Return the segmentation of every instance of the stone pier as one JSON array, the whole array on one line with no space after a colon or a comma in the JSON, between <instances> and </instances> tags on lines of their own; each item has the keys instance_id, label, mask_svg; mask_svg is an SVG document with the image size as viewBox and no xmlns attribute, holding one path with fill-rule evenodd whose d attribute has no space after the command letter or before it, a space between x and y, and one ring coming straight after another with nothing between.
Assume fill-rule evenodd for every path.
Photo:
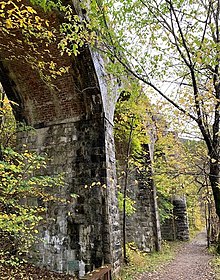
<instances>
[{"instance_id":1,"label":"stone pier","mask_svg":"<svg viewBox=\"0 0 220 280\"><path fill-rule=\"evenodd\" d=\"M171 218L165 220L161 227L162 238L166 240L178 240L185 241L189 240L189 226L187 214L187 210L186 201L185 197L175 196L172 198L173 209Z\"/></svg>"}]
</instances>

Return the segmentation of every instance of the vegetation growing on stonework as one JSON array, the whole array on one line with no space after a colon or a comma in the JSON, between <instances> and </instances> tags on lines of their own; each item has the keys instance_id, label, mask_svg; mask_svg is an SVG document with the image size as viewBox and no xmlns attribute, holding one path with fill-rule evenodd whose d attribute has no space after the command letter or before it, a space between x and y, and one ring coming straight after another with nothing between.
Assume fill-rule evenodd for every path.
<instances>
[{"instance_id":1,"label":"vegetation growing on stonework","mask_svg":"<svg viewBox=\"0 0 220 280\"><path fill-rule=\"evenodd\" d=\"M61 1L32 0L29 5L26 1L17 0L15 1L0 1L0 28L1 50L5 55L4 59L9 60L22 60L27 63L38 72L42 80L49 86L53 86L53 81L58 77L69 71L70 66L66 65L58 65L54 59L51 49L51 44L61 56L77 56L81 48L85 45L94 41L95 35L89 23L84 19L79 17L70 5L63 5ZM53 15L57 12L63 20L58 21Z\"/></svg>"},{"instance_id":2,"label":"vegetation growing on stonework","mask_svg":"<svg viewBox=\"0 0 220 280\"><path fill-rule=\"evenodd\" d=\"M67 202L60 196L55 195L55 189L60 191L64 183L61 174L54 177L43 175L43 173L47 167L47 161L46 157L30 151L24 145L21 152L15 149L15 138L16 130L20 128L16 124L12 112L10 102L5 95L1 93L0 106L0 190L1 194L0 199L0 237L1 241L0 256L0 264L16 265L24 261L28 256L30 249L38 239L37 235L40 224L43 224L45 215L47 210L47 204L50 202L63 203Z\"/></svg>"},{"instance_id":3,"label":"vegetation growing on stonework","mask_svg":"<svg viewBox=\"0 0 220 280\"><path fill-rule=\"evenodd\" d=\"M146 113L146 108L148 107L149 101L143 93L139 84L134 82L129 83L124 87L116 107L115 118L115 136L118 164L118 172L120 188L119 195L119 206L123 213L123 248L125 263L126 261L126 216L131 215L135 210L135 203L128 195L128 189L130 182L130 178L135 171L141 172L144 167L142 162L144 151L143 146L149 142L149 133L147 129L149 122L149 117Z\"/></svg>"}]
</instances>

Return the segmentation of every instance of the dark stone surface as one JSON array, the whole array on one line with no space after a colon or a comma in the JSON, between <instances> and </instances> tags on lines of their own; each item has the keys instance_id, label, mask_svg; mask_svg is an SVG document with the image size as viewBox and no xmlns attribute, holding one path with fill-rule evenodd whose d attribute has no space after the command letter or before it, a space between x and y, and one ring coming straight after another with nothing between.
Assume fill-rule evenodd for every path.
<instances>
[{"instance_id":1,"label":"dark stone surface","mask_svg":"<svg viewBox=\"0 0 220 280\"><path fill-rule=\"evenodd\" d=\"M19 145L26 144L28 149L37 151L40 153L47 153L51 159L51 163L47 171L50 175L64 172L65 176L66 185L64 189L59 190L66 198L70 199L70 194L76 194L79 196L66 205L51 205L47 215L47 226L41 229L41 235L44 240L39 246L40 254L41 258L40 263L53 270L64 272L75 273L71 269L71 262L81 260L85 262L87 270L100 266L104 263L111 263L118 267L121 254L119 221L116 194L116 185L114 151L114 142L112 136L112 126L103 118L98 119L94 119L74 122L70 122L53 125L39 129L34 133L23 132L19 134ZM96 161L91 159L98 154Z\"/></svg>"},{"instance_id":2,"label":"dark stone surface","mask_svg":"<svg viewBox=\"0 0 220 280\"><path fill-rule=\"evenodd\" d=\"M138 249L145 252L149 252L160 249L161 235L160 237L159 219L157 211L156 191L152 181L151 166L150 158L149 153L146 153L144 157L141 159L145 161L145 168L141 171L136 168L134 168L133 172L129 172L128 181L128 188L127 193L128 197L135 201L134 207L136 209L134 213L126 217L126 242L134 242ZM119 175L123 169L124 165L122 161L119 161L118 168ZM119 182L123 192L124 178L122 178ZM121 228L123 218L121 213Z\"/></svg>"},{"instance_id":3,"label":"dark stone surface","mask_svg":"<svg viewBox=\"0 0 220 280\"><path fill-rule=\"evenodd\" d=\"M187 215L187 209L186 202L185 198L181 197L174 197L172 201L173 202L173 206L172 217L169 219L165 220L161 227L162 238L166 240L178 240L185 241L189 240L189 225Z\"/></svg>"}]
</instances>

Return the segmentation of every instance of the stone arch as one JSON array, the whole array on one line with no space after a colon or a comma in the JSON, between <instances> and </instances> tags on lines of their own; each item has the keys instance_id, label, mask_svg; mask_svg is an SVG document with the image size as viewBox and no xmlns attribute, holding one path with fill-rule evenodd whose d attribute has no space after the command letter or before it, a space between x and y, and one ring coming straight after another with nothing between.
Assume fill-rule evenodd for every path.
<instances>
[{"instance_id":1,"label":"stone arch","mask_svg":"<svg viewBox=\"0 0 220 280\"><path fill-rule=\"evenodd\" d=\"M59 66L69 66L69 71L53 80L52 88L42 80L38 72L26 61L20 59L8 60L7 49L0 49L0 81L8 97L19 104L13 108L17 120L22 121L35 128L35 133L21 131L18 135L18 147L22 150L22 144L26 144L29 149L47 153L52 160L46 172L50 175L65 172L66 187L63 191L66 197L70 198L70 193L76 193L79 197L68 205L57 206L53 205L50 209L50 214L47 218L46 225L40 229L40 234L45 242L39 244L39 263L59 272L67 272L71 274L77 274L79 269L79 261L84 261L87 271L91 271L94 266L98 267L105 263L112 263L115 269L119 266L121 253L119 221L117 205L113 130L107 103L113 107L109 110L114 110L114 103L109 102L107 88L101 72L100 60L97 55L92 54L88 47L82 48L80 53L77 57L61 56L57 48L52 43L50 49L53 56L53 61ZM107 188L96 186L92 188L85 188L85 184L90 186L94 181L107 186ZM0 38L7 40L1 33Z\"/></svg>"}]
</instances>

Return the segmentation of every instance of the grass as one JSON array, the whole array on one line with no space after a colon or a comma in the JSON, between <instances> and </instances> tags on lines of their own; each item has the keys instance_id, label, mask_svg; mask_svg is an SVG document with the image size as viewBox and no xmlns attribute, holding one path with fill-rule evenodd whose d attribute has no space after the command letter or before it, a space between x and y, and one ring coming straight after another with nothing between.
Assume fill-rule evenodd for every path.
<instances>
[{"instance_id":1,"label":"grass","mask_svg":"<svg viewBox=\"0 0 220 280\"><path fill-rule=\"evenodd\" d=\"M214 279L219 280L220 280L220 256L216 256L216 258L215 256L211 263L213 268L214 269L216 278Z\"/></svg>"},{"instance_id":2,"label":"grass","mask_svg":"<svg viewBox=\"0 0 220 280\"><path fill-rule=\"evenodd\" d=\"M209 253L214 255L214 257L211 262L211 265L215 273L216 280L220 280L220 255L216 253L216 248L215 246L211 246L209 249Z\"/></svg>"},{"instance_id":3,"label":"grass","mask_svg":"<svg viewBox=\"0 0 220 280\"><path fill-rule=\"evenodd\" d=\"M182 242L167 242L163 241L162 245L162 249L160 252L144 253L140 252L133 244L128 245L127 254L128 252L129 261L129 265L123 267L117 277L115 277L115 280L132 280L136 274L144 272L151 272L157 269L162 267L172 260L175 256L178 248L184 243Z\"/></svg>"}]
</instances>

